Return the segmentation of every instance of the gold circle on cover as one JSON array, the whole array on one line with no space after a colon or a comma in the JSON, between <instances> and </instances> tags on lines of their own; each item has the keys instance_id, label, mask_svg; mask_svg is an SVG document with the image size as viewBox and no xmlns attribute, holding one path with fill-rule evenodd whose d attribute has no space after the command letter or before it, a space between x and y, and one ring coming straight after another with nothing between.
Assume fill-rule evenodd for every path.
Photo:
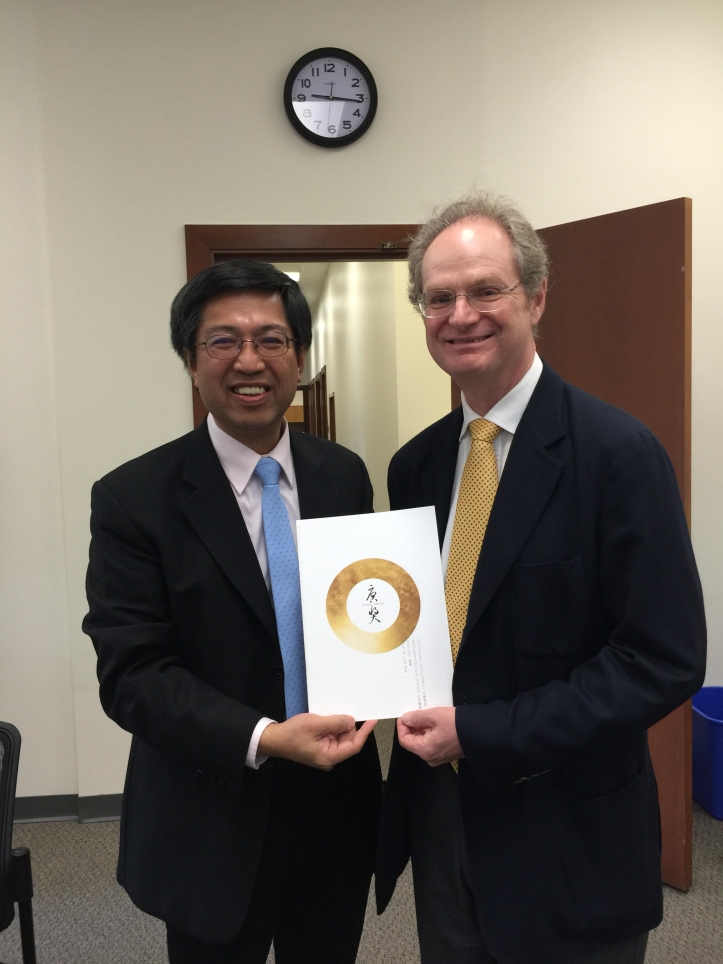
<instances>
[{"instance_id":1,"label":"gold circle on cover","mask_svg":"<svg viewBox=\"0 0 723 964\"><path fill-rule=\"evenodd\" d=\"M326 606L327 619L333 631L340 641L354 650L370 654L377 654L391 651L403 644L413 633L419 619L421 604L419 592L411 576L403 569L391 561L375 558L369 558L354 562L339 572L332 582L327 593ZM347 609L347 600L351 591L361 582L371 579L383 580L393 587L399 598L399 613L393 624L386 629L376 632L366 631L353 623Z\"/></svg>"}]
</instances>

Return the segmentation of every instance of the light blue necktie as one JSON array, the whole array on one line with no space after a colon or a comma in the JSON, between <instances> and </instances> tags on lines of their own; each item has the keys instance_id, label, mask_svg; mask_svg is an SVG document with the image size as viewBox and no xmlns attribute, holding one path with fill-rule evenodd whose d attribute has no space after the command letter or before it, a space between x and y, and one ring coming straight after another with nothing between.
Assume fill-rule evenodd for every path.
<instances>
[{"instance_id":1,"label":"light blue necktie","mask_svg":"<svg viewBox=\"0 0 723 964\"><path fill-rule=\"evenodd\" d=\"M259 478L263 486L262 509L264 532L270 572L277 628L284 667L286 713L287 718L308 710L298 558L287 510L279 489L280 464L272 457L262 457L257 464L254 474Z\"/></svg>"}]
</instances>

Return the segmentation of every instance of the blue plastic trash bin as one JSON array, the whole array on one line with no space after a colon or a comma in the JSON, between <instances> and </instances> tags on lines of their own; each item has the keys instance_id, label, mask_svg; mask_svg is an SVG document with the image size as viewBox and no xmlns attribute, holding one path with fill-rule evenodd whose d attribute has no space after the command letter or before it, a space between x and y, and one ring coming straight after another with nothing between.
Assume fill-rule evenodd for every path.
<instances>
[{"instance_id":1,"label":"blue plastic trash bin","mask_svg":"<svg viewBox=\"0 0 723 964\"><path fill-rule=\"evenodd\" d=\"M693 709L692 731L693 753L693 797L701 806L717 819L723 820L723 686L703 687L692 699Z\"/></svg>"}]
</instances>

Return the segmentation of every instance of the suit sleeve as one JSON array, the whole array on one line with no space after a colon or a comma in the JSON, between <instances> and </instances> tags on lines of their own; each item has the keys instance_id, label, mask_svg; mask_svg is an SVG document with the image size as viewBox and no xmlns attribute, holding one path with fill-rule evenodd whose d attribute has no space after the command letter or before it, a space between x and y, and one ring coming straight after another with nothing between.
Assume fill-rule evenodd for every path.
<instances>
[{"instance_id":1,"label":"suit sleeve","mask_svg":"<svg viewBox=\"0 0 723 964\"><path fill-rule=\"evenodd\" d=\"M614 457L599 509L599 555L597 579L608 633L606 643L590 658L573 668L567 677L555 679L538 688L522 691L514 700L457 706L456 717L459 738L472 771L483 784L502 771L523 777L565 765L586 749L609 745L650 727L697 691L704 679L706 635L702 594L676 481L667 454L652 434L643 431L629 438Z\"/></svg>"},{"instance_id":2,"label":"suit sleeve","mask_svg":"<svg viewBox=\"0 0 723 964\"><path fill-rule=\"evenodd\" d=\"M244 770L245 754L254 728L263 715L225 695L193 674L182 661L179 636L171 611L159 549L144 536L108 485L101 481L93 487L92 500L90 558L86 584L89 609L82 628L91 637L97 653L101 704L110 718L148 744L175 757L218 781L238 789Z\"/></svg>"}]
</instances>

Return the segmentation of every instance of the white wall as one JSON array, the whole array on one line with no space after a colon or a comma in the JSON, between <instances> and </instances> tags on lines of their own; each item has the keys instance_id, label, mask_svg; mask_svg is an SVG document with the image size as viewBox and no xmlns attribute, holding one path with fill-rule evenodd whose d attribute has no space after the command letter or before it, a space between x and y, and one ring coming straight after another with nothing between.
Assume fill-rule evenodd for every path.
<instances>
[{"instance_id":1,"label":"white wall","mask_svg":"<svg viewBox=\"0 0 723 964\"><path fill-rule=\"evenodd\" d=\"M430 206L476 184L508 192L540 227L684 195L694 198L693 536L704 584L711 636L710 683L723 683L723 516L718 495L723 485L723 397L719 251L723 225L723 57L723 7L718 0L373 0L353 5L331 1L131 0L118 5L96 0L4 0L0 25L0 112L2 183L0 187L0 322L4 336L2 519L0 569L3 579L0 698L3 716L20 722L25 735L20 793L115 792L121 788L126 738L104 719L97 704L91 647L81 632L89 484L114 465L188 429L191 419L186 378L167 346L167 305L184 278L183 223L411 223ZM290 64L304 51L328 43L348 48L365 59L377 78L381 106L371 131L355 145L335 152L309 146L290 128L280 104L283 81ZM32 321L32 345L17 336ZM73 715L77 734L77 775L73 751Z\"/></svg>"}]
</instances>

